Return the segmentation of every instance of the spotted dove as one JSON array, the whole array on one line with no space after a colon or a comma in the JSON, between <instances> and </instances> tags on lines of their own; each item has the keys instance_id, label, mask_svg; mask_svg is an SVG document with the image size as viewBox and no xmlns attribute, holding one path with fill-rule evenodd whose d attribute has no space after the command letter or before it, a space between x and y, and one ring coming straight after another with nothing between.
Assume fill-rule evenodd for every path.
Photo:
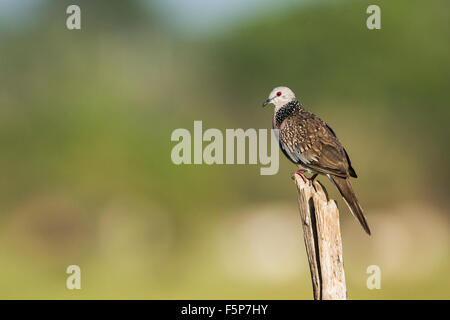
<instances>
[{"instance_id":1,"label":"spotted dove","mask_svg":"<svg viewBox=\"0 0 450 320\"><path fill-rule=\"evenodd\" d=\"M315 115L304 109L290 89L286 87L278 87L273 89L263 106L272 103L275 107L273 121L273 128L278 130L278 138L281 149L287 158L299 167L298 172L306 182L305 172L313 173L311 183L318 174L326 175L334 183L353 214L359 221L366 232L370 235L370 230L365 218L361 207L350 183L350 177L358 178L351 164L349 156L334 132L328 124Z\"/></svg>"}]
</instances>

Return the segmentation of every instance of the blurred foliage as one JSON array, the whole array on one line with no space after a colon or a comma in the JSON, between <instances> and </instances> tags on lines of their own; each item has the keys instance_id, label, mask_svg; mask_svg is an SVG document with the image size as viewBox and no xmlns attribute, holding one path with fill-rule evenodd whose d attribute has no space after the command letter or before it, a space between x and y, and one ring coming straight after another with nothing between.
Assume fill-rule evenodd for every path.
<instances>
[{"instance_id":1,"label":"blurred foliage","mask_svg":"<svg viewBox=\"0 0 450 320\"><path fill-rule=\"evenodd\" d=\"M374 237L366 238L341 201L347 279L350 298L449 298L449 214L448 193L450 182L448 139L450 60L449 2L377 1L382 10L382 30L370 32L365 26L367 1L345 1L339 4L326 1L308 2L250 17L220 32L203 36L187 35L171 27L153 1L76 1L82 9L82 31L68 31L65 27L67 1L43 1L28 21L16 21L25 27L3 26L0 30L0 144L1 148L0 215L0 298L312 298L311 289L296 205L295 192L288 173L295 168L283 158L277 176L259 176L259 166L174 166L170 160L172 130L179 128L193 129L193 120L202 120L205 128L270 128L272 113L259 107L273 87L285 84L294 90L304 106L327 121L345 144L360 178L354 184L373 229ZM72 263L82 266L82 291L70 292L65 287L65 268ZM379 264L383 269L382 291L367 291L365 270L369 264ZM333 187L327 183L332 198L340 199Z\"/></svg>"}]
</instances>

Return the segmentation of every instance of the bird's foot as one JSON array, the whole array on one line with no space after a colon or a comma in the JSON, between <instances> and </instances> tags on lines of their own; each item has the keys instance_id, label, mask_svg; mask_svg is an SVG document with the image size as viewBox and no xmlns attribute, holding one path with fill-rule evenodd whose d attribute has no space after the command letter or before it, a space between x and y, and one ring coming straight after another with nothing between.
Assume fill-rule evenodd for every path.
<instances>
[{"instance_id":1,"label":"bird's foot","mask_svg":"<svg viewBox=\"0 0 450 320\"><path fill-rule=\"evenodd\" d=\"M296 170L298 171L294 171L291 175L291 178L294 179L295 174L299 174L301 176L305 183L309 181L308 180L306 176L304 175L304 171L302 170Z\"/></svg>"},{"instance_id":2,"label":"bird's foot","mask_svg":"<svg viewBox=\"0 0 450 320\"><path fill-rule=\"evenodd\" d=\"M311 186L318 174L316 173L317 174L312 175L310 179L308 179L308 180Z\"/></svg>"},{"instance_id":3,"label":"bird's foot","mask_svg":"<svg viewBox=\"0 0 450 320\"><path fill-rule=\"evenodd\" d=\"M295 174L299 174L301 176L305 183L309 183L310 187L312 185L315 179L318 175L317 173L312 175L311 178L308 179L305 175L305 171L301 170L299 170L292 172L291 177L293 180L295 175Z\"/></svg>"}]
</instances>

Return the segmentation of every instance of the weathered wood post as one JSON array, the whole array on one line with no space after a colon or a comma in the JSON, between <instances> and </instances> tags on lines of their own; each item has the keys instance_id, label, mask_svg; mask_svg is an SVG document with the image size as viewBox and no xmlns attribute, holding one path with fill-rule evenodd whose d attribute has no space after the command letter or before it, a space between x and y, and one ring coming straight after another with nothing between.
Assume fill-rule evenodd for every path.
<instances>
[{"instance_id":1,"label":"weathered wood post","mask_svg":"<svg viewBox=\"0 0 450 320\"><path fill-rule=\"evenodd\" d=\"M339 213L335 200L329 200L325 189L317 180L311 185L307 183L296 173L294 177L297 188L299 209L302 222L305 244L311 273L314 297L315 300L345 300L347 296L342 251L342 241L340 232L339 217Z\"/></svg>"}]
</instances>

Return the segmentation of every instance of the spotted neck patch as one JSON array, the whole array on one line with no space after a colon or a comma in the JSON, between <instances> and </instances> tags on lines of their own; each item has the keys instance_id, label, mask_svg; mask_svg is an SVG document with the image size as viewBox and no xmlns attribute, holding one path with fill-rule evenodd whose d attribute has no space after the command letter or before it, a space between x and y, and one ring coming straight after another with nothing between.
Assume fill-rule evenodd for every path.
<instances>
[{"instance_id":1,"label":"spotted neck patch","mask_svg":"<svg viewBox=\"0 0 450 320\"><path fill-rule=\"evenodd\" d=\"M275 128L279 128L282 122L287 118L293 114L301 109L301 106L297 100L288 103L283 106L276 112L275 119Z\"/></svg>"}]
</instances>

